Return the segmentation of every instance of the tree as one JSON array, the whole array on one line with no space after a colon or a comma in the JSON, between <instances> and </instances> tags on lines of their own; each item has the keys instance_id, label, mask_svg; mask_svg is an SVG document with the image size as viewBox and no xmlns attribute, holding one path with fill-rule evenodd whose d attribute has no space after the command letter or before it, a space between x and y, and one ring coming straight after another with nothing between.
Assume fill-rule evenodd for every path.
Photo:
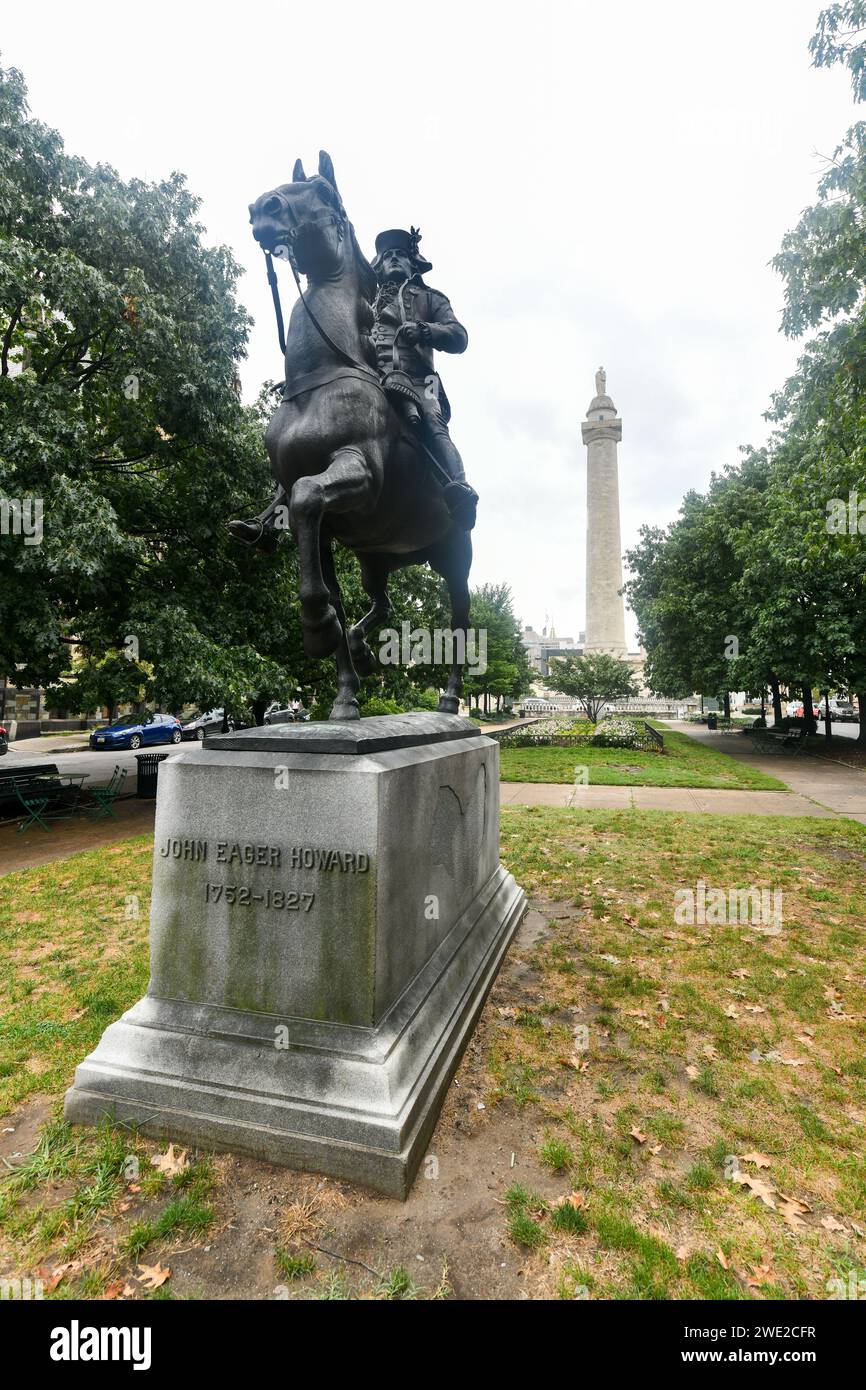
<instances>
[{"instance_id":1,"label":"tree","mask_svg":"<svg viewBox=\"0 0 866 1390\"><path fill-rule=\"evenodd\" d=\"M727 712L730 689L763 689L775 679L769 654L756 645L753 614L745 602L741 586L743 567L742 547L761 515L771 467L765 451L744 450L740 464L713 475L706 495L691 491L684 499L678 519L665 530L642 528L639 544L626 555L632 576L625 587L639 624L640 639L647 653L645 677L652 691L678 699L695 691L724 697Z\"/></svg>"},{"instance_id":2,"label":"tree","mask_svg":"<svg viewBox=\"0 0 866 1390\"><path fill-rule=\"evenodd\" d=\"M580 702L591 722L596 723L602 708L613 700L638 694L630 665L606 653L587 652L578 655L568 654L555 660L547 683L555 690L563 694L572 696Z\"/></svg>"},{"instance_id":3,"label":"tree","mask_svg":"<svg viewBox=\"0 0 866 1390\"><path fill-rule=\"evenodd\" d=\"M517 699L531 688L532 674L521 633L521 626L514 612L512 593L509 584L484 584L472 593L470 623L475 631L477 644L484 643L486 670L475 675L466 675L465 688L470 704L473 698L488 712L490 699L496 699L496 709L500 709L503 699Z\"/></svg>"},{"instance_id":4,"label":"tree","mask_svg":"<svg viewBox=\"0 0 866 1390\"><path fill-rule=\"evenodd\" d=\"M789 338L819 328L818 336L806 344L794 375L773 399L772 417L781 425L779 455L790 490L779 489L776 534L792 567L799 561L807 590L805 619L815 628L812 646L829 683L856 690L861 711L860 741L866 744L866 540L859 524L858 501L866 495L866 309L862 294L866 263L866 124L859 122L848 131L819 181L817 203L805 210L795 228L787 233L773 264L785 281L785 304L782 326ZM861 0L845 0L822 11L810 46L816 67L844 63L850 73L855 101L866 99L866 4ZM853 503L853 525L831 526L831 511ZM795 479L798 461L803 479Z\"/></svg>"},{"instance_id":5,"label":"tree","mask_svg":"<svg viewBox=\"0 0 866 1390\"><path fill-rule=\"evenodd\" d=\"M866 34L866 0L844 0L830 6L821 12L818 19L818 27L809 44L815 67L831 66L841 61L848 67L855 101L866 100L866 44L855 41Z\"/></svg>"}]
</instances>

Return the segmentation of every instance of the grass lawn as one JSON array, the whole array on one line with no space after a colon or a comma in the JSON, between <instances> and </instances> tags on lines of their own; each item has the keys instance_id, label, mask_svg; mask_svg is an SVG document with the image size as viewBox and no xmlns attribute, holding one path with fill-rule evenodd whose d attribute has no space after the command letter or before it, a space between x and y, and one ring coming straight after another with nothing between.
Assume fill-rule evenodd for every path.
<instances>
[{"instance_id":1,"label":"grass lawn","mask_svg":"<svg viewBox=\"0 0 866 1390\"><path fill-rule=\"evenodd\" d=\"M483 1142L530 1155L486 1197L527 1297L610 1298L827 1298L829 1281L866 1268L866 829L853 821L508 807L502 813L503 857L543 916L538 936L512 946L448 1104L465 1099L463 1128L477 1127L459 1159L471 1167ZM0 1114L37 1093L58 1099L107 1024L142 995L147 979L147 925L152 837L143 836L0 879ZM166 1268L177 1252L222 1239L233 1250L231 1202L252 1200L231 1186L234 1159L196 1154L176 1171L157 1159L161 1146L115 1130L69 1130L54 1110L34 1154L0 1183L0 1269L50 1269L49 1298L116 1296L139 1267ZM783 932L768 937L744 924L693 927L675 922L674 893L700 881L717 887L765 887L783 892ZM300 1280L300 1297L412 1297L405 1269L394 1269L375 1290L360 1271L314 1273L309 1247L279 1244L280 1209L268 1205L257 1226L283 1280ZM384 1246L405 1234L406 1216L359 1196L352 1211L337 1211L322 1244L338 1248L351 1219ZM255 1170L258 1188L274 1181L265 1166ZM169 1279L148 1296L171 1296ZM432 1186L421 1181L414 1211ZM367 1244L352 1249L376 1264ZM446 1296L443 1281L426 1296Z\"/></svg>"},{"instance_id":2,"label":"grass lawn","mask_svg":"<svg viewBox=\"0 0 866 1390\"><path fill-rule=\"evenodd\" d=\"M589 784L773 790L786 790L785 783L704 745L686 735L656 724L664 734L665 748L663 753L636 750L592 747L581 743L575 748L550 747L502 748L500 758L502 781L570 784L575 780L575 767L586 766Z\"/></svg>"},{"instance_id":3,"label":"grass lawn","mask_svg":"<svg viewBox=\"0 0 866 1390\"><path fill-rule=\"evenodd\" d=\"M530 959L534 975L514 1016L505 1018L490 1062L501 1094L533 1109L545 1132L546 1162L564 1165L583 1217L567 1278L599 1297L828 1297L827 1281L866 1266L866 830L854 822L762 817L700 817L657 812L503 809L503 857L527 891L544 899L550 928ZM783 928L780 936L762 935L743 925L681 927L674 920L674 892L702 881L716 887L765 886L783 892ZM518 1239L526 1216L540 1229L528 1237L543 1249L558 1239L555 1214L516 1195ZM574 1048L576 1025L588 1028L588 1049Z\"/></svg>"}]
</instances>

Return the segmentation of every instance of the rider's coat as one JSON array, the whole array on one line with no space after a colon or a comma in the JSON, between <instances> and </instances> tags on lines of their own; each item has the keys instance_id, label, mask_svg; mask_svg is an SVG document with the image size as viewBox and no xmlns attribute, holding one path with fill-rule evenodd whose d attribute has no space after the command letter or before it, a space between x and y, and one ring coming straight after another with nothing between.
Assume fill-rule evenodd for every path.
<instances>
[{"instance_id":1,"label":"rider's coat","mask_svg":"<svg viewBox=\"0 0 866 1390\"><path fill-rule=\"evenodd\" d=\"M381 372L390 372L393 365L392 347L395 334L403 322L424 323L430 325L431 339L429 344L408 345L401 338L397 348L401 368L419 388L422 398L430 399L429 390L425 396L423 389L431 377L436 377L439 404L445 421L450 417L450 408L441 382L434 370L433 359L434 350L461 354L469 344L467 331L457 319L447 297L439 291L425 285L420 275L416 274L391 293L385 285L380 290L374 306L375 320L371 335Z\"/></svg>"}]
</instances>

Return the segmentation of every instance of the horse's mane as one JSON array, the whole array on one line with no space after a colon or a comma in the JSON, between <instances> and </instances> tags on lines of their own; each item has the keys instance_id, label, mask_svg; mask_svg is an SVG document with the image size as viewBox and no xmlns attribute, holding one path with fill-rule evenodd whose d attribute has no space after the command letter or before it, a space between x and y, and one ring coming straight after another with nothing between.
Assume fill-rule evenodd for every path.
<instances>
[{"instance_id":1,"label":"horse's mane","mask_svg":"<svg viewBox=\"0 0 866 1390\"><path fill-rule=\"evenodd\" d=\"M365 298L372 304L376 296L378 285L377 277L371 265L361 249L352 223L347 219L349 235L356 264L360 274L360 283L362 292Z\"/></svg>"}]
</instances>

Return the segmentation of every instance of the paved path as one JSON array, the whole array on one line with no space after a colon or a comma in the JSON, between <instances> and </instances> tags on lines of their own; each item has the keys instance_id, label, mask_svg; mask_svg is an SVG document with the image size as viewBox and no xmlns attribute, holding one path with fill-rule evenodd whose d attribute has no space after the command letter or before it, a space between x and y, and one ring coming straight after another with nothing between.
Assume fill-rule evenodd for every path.
<instances>
[{"instance_id":1,"label":"paved path","mask_svg":"<svg viewBox=\"0 0 866 1390\"><path fill-rule=\"evenodd\" d=\"M666 721L669 727L737 760L784 781L795 794L828 811L866 824L866 771L820 757L803 753L795 755L786 753L758 754L751 740L743 735L711 732L705 726L676 721ZM695 795L711 796L728 795L733 793L703 792ZM766 796L770 793L743 793L749 797Z\"/></svg>"},{"instance_id":2,"label":"paved path","mask_svg":"<svg viewBox=\"0 0 866 1390\"><path fill-rule=\"evenodd\" d=\"M502 805L539 805L585 809L635 808L710 814L752 814L832 818L837 814L832 810L818 805L808 798L783 791L763 791L674 788L665 787L549 784L508 782L500 784L500 799Z\"/></svg>"}]
</instances>

